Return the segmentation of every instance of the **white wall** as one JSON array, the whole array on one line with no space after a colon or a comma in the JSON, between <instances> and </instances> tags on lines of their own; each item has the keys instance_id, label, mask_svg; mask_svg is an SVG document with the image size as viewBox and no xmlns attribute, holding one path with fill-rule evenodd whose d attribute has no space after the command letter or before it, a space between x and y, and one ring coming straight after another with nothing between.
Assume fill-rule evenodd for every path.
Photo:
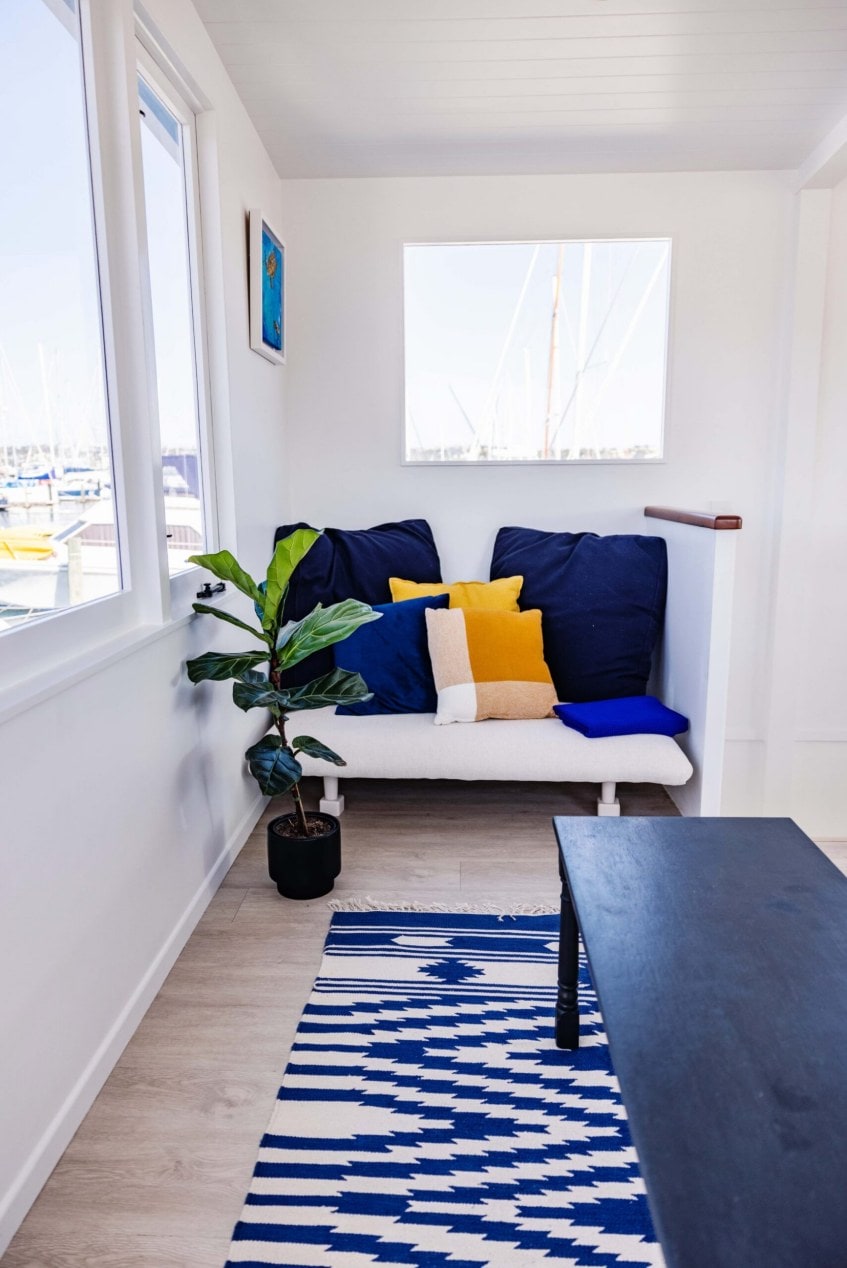
<instances>
[{"instance_id":1,"label":"white wall","mask_svg":"<svg viewBox=\"0 0 847 1268\"><path fill-rule=\"evenodd\" d=\"M792 247L792 196L786 176L774 173L283 181L283 230L289 247L289 498L293 516L324 525L362 526L395 517L422 515L431 520L442 555L445 576L485 576L495 529L504 522L579 530L598 512L627 512L652 502L706 509L714 502L745 517L738 548L725 807L726 813L754 813L759 809L768 671L763 652L772 579L772 541L786 291ZM595 466L536 468L400 467L402 413L402 241L670 236L673 240L672 318L666 461L662 466Z\"/></svg>"},{"instance_id":2,"label":"white wall","mask_svg":"<svg viewBox=\"0 0 847 1268\"><path fill-rule=\"evenodd\" d=\"M0 1252L64 1148L260 810L254 783L243 774L242 754L257 725L234 710L225 686L190 687L183 678L184 659L209 646L231 643L208 619L184 621L31 708L0 720L0 778L2 782L2 845L0 855L0 1074L3 1120L0 1132ZM256 205L278 218L279 182L193 8L186 0L149 0L148 10L211 103L219 143L220 205L203 207L220 226L219 279L211 294L218 464L227 526L237 517L239 552L257 570L267 561L270 526L280 513L284 372L250 351L247 332L245 211Z\"/></svg>"},{"instance_id":3,"label":"white wall","mask_svg":"<svg viewBox=\"0 0 847 1268\"><path fill-rule=\"evenodd\" d=\"M797 621L800 629L791 790L792 812L803 822L812 823L818 836L847 840L847 574L847 334L847 180L832 191L829 227L829 248L817 419L809 429L809 445L814 447L811 485L803 511L804 556L807 563L805 582L796 595Z\"/></svg>"}]
</instances>

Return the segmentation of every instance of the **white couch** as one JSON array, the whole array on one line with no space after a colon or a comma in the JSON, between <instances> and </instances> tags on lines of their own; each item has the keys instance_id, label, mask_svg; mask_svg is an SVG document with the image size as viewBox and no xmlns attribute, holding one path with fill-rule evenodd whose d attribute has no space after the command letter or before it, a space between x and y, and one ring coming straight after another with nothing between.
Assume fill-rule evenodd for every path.
<instances>
[{"instance_id":1,"label":"white couch","mask_svg":"<svg viewBox=\"0 0 847 1268\"><path fill-rule=\"evenodd\" d=\"M685 784L693 773L692 764L677 743L669 737L649 735L587 739L556 719L502 721L498 720L435 726L432 714L379 715L364 717L337 715L331 708L300 715L298 728L311 733L346 760L343 769L302 755L303 774L324 777L324 796L319 806L324 813L342 814L345 800L339 791L339 775L349 778L496 780L587 782L599 783L598 815L620 815L616 784L622 781L678 786Z\"/></svg>"},{"instance_id":2,"label":"white couch","mask_svg":"<svg viewBox=\"0 0 847 1268\"><path fill-rule=\"evenodd\" d=\"M340 814L344 805L338 777L593 782L600 786L598 814L618 815L617 782L653 782L666 786L681 812L689 816L721 814L736 532L711 530L741 527L737 516L635 507L612 514L585 516L572 528L603 533L652 533L664 537L668 548L669 580L663 639L655 659L651 691L690 720L690 730L677 741L667 737L645 735L588 740L553 718L536 721L491 721L435 727L431 715L388 715L364 718L337 716L330 709L302 715L301 729L326 743L347 761L343 769L303 757L304 773L324 777L323 811ZM492 544L456 538L433 520L437 538L449 547L441 559L445 576L484 576ZM540 515L539 527L559 527L557 515L547 526Z\"/></svg>"}]
</instances>

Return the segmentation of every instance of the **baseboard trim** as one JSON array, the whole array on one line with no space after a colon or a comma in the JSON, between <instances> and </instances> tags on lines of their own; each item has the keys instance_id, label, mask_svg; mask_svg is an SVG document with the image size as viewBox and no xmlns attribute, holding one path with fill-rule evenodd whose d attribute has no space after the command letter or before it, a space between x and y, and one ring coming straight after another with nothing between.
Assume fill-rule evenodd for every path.
<instances>
[{"instance_id":1,"label":"baseboard trim","mask_svg":"<svg viewBox=\"0 0 847 1268\"><path fill-rule=\"evenodd\" d=\"M4 1252L52 1172L159 990L229 868L248 838L263 810L267 799L259 795L253 800L141 980L99 1045L49 1126L30 1154L11 1187L0 1201L0 1257Z\"/></svg>"}]
</instances>

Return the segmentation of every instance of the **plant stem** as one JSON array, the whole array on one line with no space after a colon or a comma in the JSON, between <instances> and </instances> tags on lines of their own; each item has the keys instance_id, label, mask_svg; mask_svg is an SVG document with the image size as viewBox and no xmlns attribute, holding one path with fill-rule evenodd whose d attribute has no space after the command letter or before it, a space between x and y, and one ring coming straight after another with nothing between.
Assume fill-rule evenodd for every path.
<instances>
[{"instance_id":1,"label":"plant stem","mask_svg":"<svg viewBox=\"0 0 847 1268\"><path fill-rule=\"evenodd\" d=\"M299 787L299 782L291 788L291 794L295 804L296 813L298 817L299 825L304 837L308 837L308 827Z\"/></svg>"},{"instance_id":2,"label":"plant stem","mask_svg":"<svg viewBox=\"0 0 847 1268\"><path fill-rule=\"evenodd\" d=\"M308 826L299 787L299 781L290 789L299 826L304 837L308 837ZM275 689L279 690L280 680L280 670L278 666L275 649L272 648L270 661L269 678ZM281 715L274 719L276 728L286 751L293 755L285 734L285 717Z\"/></svg>"}]
</instances>

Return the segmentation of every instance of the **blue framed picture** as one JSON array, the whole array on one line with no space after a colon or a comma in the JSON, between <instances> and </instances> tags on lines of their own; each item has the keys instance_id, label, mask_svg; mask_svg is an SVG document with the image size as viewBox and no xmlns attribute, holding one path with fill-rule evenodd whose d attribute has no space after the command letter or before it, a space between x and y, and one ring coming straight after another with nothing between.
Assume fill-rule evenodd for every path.
<instances>
[{"instance_id":1,"label":"blue framed picture","mask_svg":"<svg viewBox=\"0 0 847 1268\"><path fill-rule=\"evenodd\" d=\"M286 276L285 243L272 229L260 210L251 210L249 214L249 261L250 347L274 363L284 364L286 357L286 319L285 300Z\"/></svg>"}]
</instances>

